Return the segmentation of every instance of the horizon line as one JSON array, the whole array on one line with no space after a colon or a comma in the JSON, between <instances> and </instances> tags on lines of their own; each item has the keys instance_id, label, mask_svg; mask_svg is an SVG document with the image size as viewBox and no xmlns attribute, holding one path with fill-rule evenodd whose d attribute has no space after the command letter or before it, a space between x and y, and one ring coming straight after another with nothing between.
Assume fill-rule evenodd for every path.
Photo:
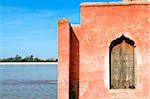
<instances>
[{"instance_id":1,"label":"horizon line","mask_svg":"<svg viewBox=\"0 0 150 99\"><path fill-rule=\"evenodd\" d=\"M42 65L44 64L49 65L47 64L52 65L57 65L59 63L57 62L0 62L0 65L30 65L28 64L33 65Z\"/></svg>"}]
</instances>

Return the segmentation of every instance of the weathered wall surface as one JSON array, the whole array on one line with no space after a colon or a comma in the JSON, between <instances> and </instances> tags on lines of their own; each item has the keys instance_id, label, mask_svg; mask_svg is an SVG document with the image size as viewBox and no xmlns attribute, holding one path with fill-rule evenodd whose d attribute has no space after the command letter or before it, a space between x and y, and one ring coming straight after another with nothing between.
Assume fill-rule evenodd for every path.
<instances>
[{"instance_id":1,"label":"weathered wall surface","mask_svg":"<svg viewBox=\"0 0 150 99\"><path fill-rule=\"evenodd\" d=\"M71 27L70 32L70 58L69 73L69 99L78 99L79 95L79 42L75 34L74 33L73 29Z\"/></svg>"},{"instance_id":2,"label":"weathered wall surface","mask_svg":"<svg viewBox=\"0 0 150 99\"><path fill-rule=\"evenodd\" d=\"M58 66L58 99L69 99L69 65L70 61L69 63L70 59L69 60L70 56L70 43L69 45L70 41L70 25L68 20L60 20L58 23L58 33L59 31L58 40L58 61L59 59Z\"/></svg>"},{"instance_id":3,"label":"weathered wall surface","mask_svg":"<svg viewBox=\"0 0 150 99\"><path fill-rule=\"evenodd\" d=\"M69 99L69 84L66 82L69 82L69 64L73 64L77 66L79 61L79 99L109 99L114 98L125 99L129 98L134 99L148 99L150 96L150 60L149 62L150 56L150 43L149 45L150 39L150 4L146 3L118 4L109 4L93 3L95 4L89 3L82 3L81 6L81 22L80 26L72 26L74 33L79 43L79 59L77 63L73 63L73 61L69 61L70 57L70 53L75 52L69 50L69 40L70 36L69 27L69 21L61 22L65 20L61 20L59 23L59 62L58 73L59 71L58 78L58 99ZM123 34L131 39L135 42L136 47L135 51L135 55L136 61L135 60L136 72L136 88L132 90L124 89L126 90L110 90L109 87L109 47L111 42L115 39L121 36ZM70 41L74 43L74 40ZM76 54L75 56L77 56L77 52Z\"/></svg>"},{"instance_id":4,"label":"weathered wall surface","mask_svg":"<svg viewBox=\"0 0 150 99\"><path fill-rule=\"evenodd\" d=\"M58 33L59 31L58 40L58 58L59 62L58 63L58 99L72 99L72 97L79 97L79 43L78 39L75 34L71 26L70 25L69 21L65 19L58 21Z\"/></svg>"}]
</instances>

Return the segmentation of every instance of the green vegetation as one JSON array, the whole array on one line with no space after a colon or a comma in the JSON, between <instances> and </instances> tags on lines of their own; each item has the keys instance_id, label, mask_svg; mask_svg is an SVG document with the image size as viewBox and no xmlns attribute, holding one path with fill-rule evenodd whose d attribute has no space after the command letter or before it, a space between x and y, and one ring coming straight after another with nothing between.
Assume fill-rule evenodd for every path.
<instances>
[{"instance_id":1,"label":"green vegetation","mask_svg":"<svg viewBox=\"0 0 150 99\"><path fill-rule=\"evenodd\" d=\"M33 55L28 56L24 58L20 57L22 56L17 55L14 57L6 58L0 59L0 62L58 62L58 59L50 58L51 59L46 59L36 58L35 56L35 59Z\"/></svg>"}]
</instances>

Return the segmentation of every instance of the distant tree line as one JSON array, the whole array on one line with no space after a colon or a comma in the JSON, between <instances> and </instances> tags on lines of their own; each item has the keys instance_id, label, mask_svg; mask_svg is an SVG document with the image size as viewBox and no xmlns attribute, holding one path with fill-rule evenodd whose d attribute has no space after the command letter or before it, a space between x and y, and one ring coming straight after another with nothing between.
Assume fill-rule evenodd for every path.
<instances>
[{"instance_id":1,"label":"distant tree line","mask_svg":"<svg viewBox=\"0 0 150 99\"><path fill-rule=\"evenodd\" d=\"M12 57L0 59L0 62L58 62L58 59L53 58L47 59L37 58L32 55L28 56L27 57L23 58L17 54L15 57Z\"/></svg>"}]
</instances>

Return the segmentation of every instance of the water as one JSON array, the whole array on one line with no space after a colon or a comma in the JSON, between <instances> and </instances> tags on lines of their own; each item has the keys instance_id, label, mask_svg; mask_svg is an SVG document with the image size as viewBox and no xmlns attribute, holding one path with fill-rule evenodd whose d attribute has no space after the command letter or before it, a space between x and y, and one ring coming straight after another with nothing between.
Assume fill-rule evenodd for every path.
<instances>
[{"instance_id":1,"label":"water","mask_svg":"<svg viewBox=\"0 0 150 99\"><path fill-rule=\"evenodd\" d=\"M40 65L39 64L35 65L31 65L28 64L24 65L0 65L0 99L57 99L57 65L44 64Z\"/></svg>"}]
</instances>

